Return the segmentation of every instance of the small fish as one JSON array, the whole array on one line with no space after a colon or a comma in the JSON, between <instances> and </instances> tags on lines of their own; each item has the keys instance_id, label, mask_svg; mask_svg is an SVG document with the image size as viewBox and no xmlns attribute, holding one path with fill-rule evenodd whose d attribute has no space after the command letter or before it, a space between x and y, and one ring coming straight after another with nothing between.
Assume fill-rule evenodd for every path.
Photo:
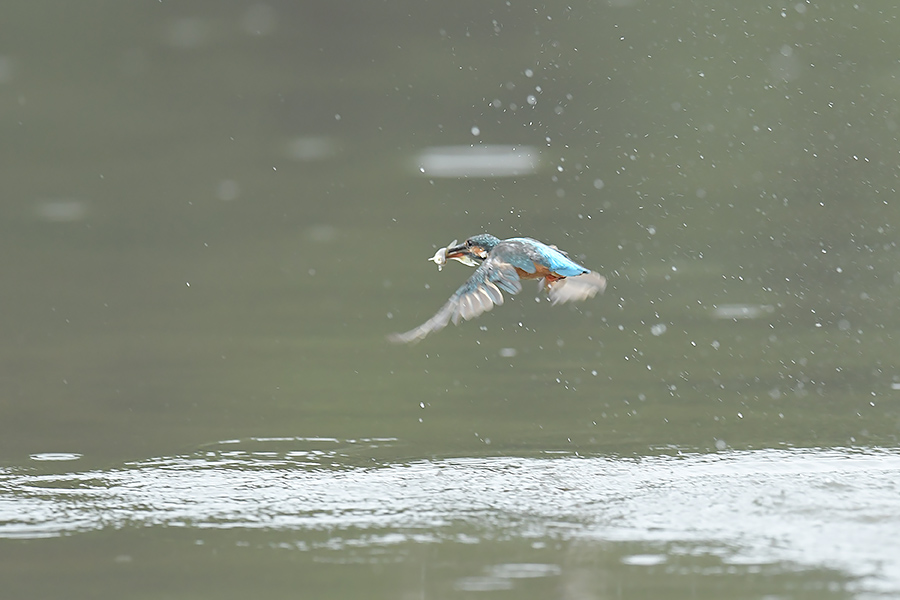
<instances>
[{"instance_id":1,"label":"small fish","mask_svg":"<svg viewBox=\"0 0 900 600\"><path fill-rule=\"evenodd\" d=\"M457 246L457 240L453 240L448 246L438 249L434 255L426 260L433 262L438 266L438 270L441 271L447 262L447 251ZM452 256L451 258L468 266L477 267L480 263L468 256L463 255L461 256Z\"/></svg>"},{"instance_id":2,"label":"small fish","mask_svg":"<svg viewBox=\"0 0 900 600\"><path fill-rule=\"evenodd\" d=\"M458 240L455 240L446 247L443 247L437 250L433 257L432 257L427 260L434 262L437 266L439 271L441 271L447 262L446 254L448 249L456 245Z\"/></svg>"}]
</instances>

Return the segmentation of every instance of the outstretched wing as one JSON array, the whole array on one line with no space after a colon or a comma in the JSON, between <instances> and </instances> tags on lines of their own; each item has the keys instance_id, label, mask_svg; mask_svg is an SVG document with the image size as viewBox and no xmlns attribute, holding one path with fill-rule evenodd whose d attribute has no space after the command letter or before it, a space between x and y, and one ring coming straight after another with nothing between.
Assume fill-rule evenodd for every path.
<instances>
[{"instance_id":1,"label":"outstretched wing","mask_svg":"<svg viewBox=\"0 0 900 600\"><path fill-rule=\"evenodd\" d=\"M582 301L604 291L606 286L606 278L596 272L590 271L584 274L572 277L567 277L549 284L549 289L548 293L553 305L574 301Z\"/></svg>"},{"instance_id":2,"label":"outstretched wing","mask_svg":"<svg viewBox=\"0 0 900 600\"><path fill-rule=\"evenodd\" d=\"M501 290L515 295L522 289L519 277L514 266L495 256L489 256L476 270L473 274L450 298L433 317L421 325L405 333L395 333L388 336L389 341L400 343L418 342L431 333L447 326L451 320L456 325L461 319L470 320L492 309L494 305L501 305L504 301Z\"/></svg>"}]
</instances>

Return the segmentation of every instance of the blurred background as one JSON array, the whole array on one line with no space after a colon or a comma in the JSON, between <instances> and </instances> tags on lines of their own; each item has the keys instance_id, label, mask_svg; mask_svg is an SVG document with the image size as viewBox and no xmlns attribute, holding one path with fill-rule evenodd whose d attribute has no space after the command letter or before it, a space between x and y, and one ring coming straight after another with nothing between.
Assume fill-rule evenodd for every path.
<instances>
[{"instance_id":1,"label":"blurred background","mask_svg":"<svg viewBox=\"0 0 900 600\"><path fill-rule=\"evenodd\" d=\"M0 512L0 573L10 597L246 597L454 597L476 593L509 597L846 597L891 595L900 591L900 423L898 135L900 120L900 8L884 3L691 2L667 6L636 0L567 2L468 1L214 2L8 0L0 10ZM557 246L609 279L607 293L576 306L552 306L530 285L499 309L410 346L392 346L384 336L425 322L472 271L454 262L440 272L426 259L451 241L487 231L500 237L529 236Z\"/></svg>"}]
</instances>

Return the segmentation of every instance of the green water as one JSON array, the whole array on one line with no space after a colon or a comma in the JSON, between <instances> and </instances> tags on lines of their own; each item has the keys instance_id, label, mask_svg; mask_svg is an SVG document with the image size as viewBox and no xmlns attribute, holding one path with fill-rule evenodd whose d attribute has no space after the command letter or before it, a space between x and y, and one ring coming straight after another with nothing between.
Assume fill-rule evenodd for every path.
<instances>
[{"instance_id":1,"label":"green water","mask_svg":"<svg viewBox=\"0 0 900 600\"><path fill-rule=\"evenodd\" d=\"M896 507L873 481L895 488L900 384L897 221L900 10L880 3L851 5L707 2L663 7L641 2L522 3L510 2L184 3L96 2L7 2L0 23L0 168L5 188L0 204L0 536L0 577L13 597L399 596L432 598L476 593L523 597L852 597L899 591ZM549 306L532 286L490 313L409 347L390 345L384 335L412 328L430 317L472 271L454 262L440 272L427 260L440 245L481 232L534 237L559 246L609 279L607 293L577 306ZM603 483L603 473L681 453L708 457L758 481L751 491L724 477L722 511L699 511L697 540L680 527L695 464L665 463L676 476L642 483L616 516L601 510L605 488L621 500L632 495L630 480ZM534 170L513 176L436 176L419 168L423 151L472 144L527 148L538 158ZM598 462L585 489L570 479L568 509L548 501L531 520L495 505L531 506L529 480L579 457ZM397 492L374 475L407 467L424 471L402 482L414 499L436 472L451 473L485 507L470 516L468 495L430 513L438 487L401 512ZM361 477L361 485L327 493L317 509L334 522L270 521L253 497L275 505L332 483L332 467ZM843 484L854 490L838 525L875 521L884 535L804 555L817 524L836 522L827 508ZM772 500L785 491L816 500L785 543L778 532L794 515L787 508L723 534L719 527ZM243 484L209 482L206 462L232 450ZM120 498L116 491L156 482L156 465L185 477L148 498ZM491 471L496 460L520 461L508 477L483 488L465 460ZM195 485L224 501L249 493L223 517L203 495L189 499L175 491ZM829 454L874 456L848 472L832 467ZM751 453L793 449L813 458L798 462L791 453L758 466ZM87 498L68 504L68 478L89 481ZM293 461L326 440L328 463ZM280 494L265 494L269 477L301 477ZM646 485L679 491L670 498L641 501ZM354 509L355 522L341 508L345 499L374 499ZM789 486L776 472L781 460L798 481ZM758 541L799 550L757 552ZM411 524L400 517L419 506L425 515ZM286 467L256 460L287 456ZM148 505L167 509L142 519Z\"/></svg>"}]
</instances>

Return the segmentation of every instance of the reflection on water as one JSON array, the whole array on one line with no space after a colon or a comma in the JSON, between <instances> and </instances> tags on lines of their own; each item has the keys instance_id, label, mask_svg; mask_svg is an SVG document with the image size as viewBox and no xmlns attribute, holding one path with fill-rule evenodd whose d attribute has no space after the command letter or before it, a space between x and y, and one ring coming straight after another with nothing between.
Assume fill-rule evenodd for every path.
<instances>
[{"instance_id":1,"label":"reflection on water","mask_svg":"<svg viewBox=\"0 0 900 600\"><path fill-rule=\"evenodd\" d=\"M307 162L325 159L334 157L339 151L337 140L324 136L303 136L292 139L287 143L286 154L291 159L301 162Z\"/></svg>"},{"instance_id":2,"label":"reflection on water","mask_svg":"<svg viewBox=\"0 0 900 600\"><path fill-rule=\"evenodd\" d=\"M509 563L490 566L485 569L485 575L481 576L462 577L456 580L454 587L459 590L466 591L487 591L513 589L516 579L531 579L558 576L563 572L560 566L553 564L531 563Z\"/></svg>"},{"instance_id":3,"label":"reflection on water","mask_svg":"<svg viewBox=\"0 0 900 600\"><path fill-rule=\"evenodd\" d=\"M467 177L509 177L525 175L535 172L538 168L540 163L537 150L530 146L477 145L479 146L451 146L427 148L416 157L416 166L418 171L430 177L462 178Z\"/></svg>"},{"instance_id":4,"label":"reflection on water","mask_svg":"<svg viewBox=\"0 0 900 600\"><path fill-rule=\"evenodd\" d=\"M49 473L26 469L0 470L0 538L39 538L114 528L159 526L280 532L286 548L336 551L387 548L409 543L476 543L502 540L567 541L590 547L598 544L643 542L663 545L664 554L634 553L622 559L623 564L653 566L686 556L707 555L733 565L795 565L797 569L818 568L839 569L873 589L900 591L900 453L894 450L853 449L767 450L703 454L665 454L638 458L566 454L397 460L403 446L396 441L285 438L226 442L189 455L157 458L106 470ZM511 580L559 574L556 564L515 564L495 565L482 574L457 581L460 590L508 589Z\"/></svg>"},{"instance_id":5,"label":"reflection on water","mask_svg":"<svg viewBox=\"0 0 900 600\"><path fill-rule=\"evenodd\" d=\"M37 453L30 456L31 460L38 461L72 461L80 459L82 455L75 453Z\"/></svg>"},{"instance_id":6,"label":"reflection on water","mask_svg":"<svg viewBox=\"0 0 900 600\"><path fill-rule=\"evenodd\" d=\"M35 212L38 218L50 222L72 222L82 220L87 214L87 206L84 201L76 199L55 199L38 202L35 208Z\"/></svg>"},{"instance_id":7,"label":"reflection on water","mask_svg":"<svg viewBox=\"0 0 900 600\"><path fill-rule=\"evenodd\" d=\"M775 312L775 307L770 305L727 304L723 304L715 307L713 311L714 318L723 319L755 319Z\"/></svg>"}]
</instances>

